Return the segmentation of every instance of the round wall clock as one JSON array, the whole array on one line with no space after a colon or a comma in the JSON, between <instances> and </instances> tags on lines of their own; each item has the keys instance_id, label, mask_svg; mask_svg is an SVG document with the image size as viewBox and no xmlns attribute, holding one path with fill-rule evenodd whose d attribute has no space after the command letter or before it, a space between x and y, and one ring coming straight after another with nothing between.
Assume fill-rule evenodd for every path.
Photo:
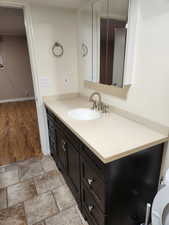
<instances>
[{"instance_id":1,"label":"round wall clock","mask_svg":"<svg viewBox=\"0 0 169 225\"><path fill-rule=\"evenodd\" d=\"M52 48L53 55L56 57L60 57L63 56L64 52L63 46L58 42L55 42Z\"/></svg>"},{"instance_id":2,"label":"round wall clock","mask_svg":"<svg viewBox=\"0 0 169 225\"><path fill-rule=\"evenodd\" d=\"M88 52L88 48L86 44L82 43L81 47L81 51L82 57L83 57L87 56Z\"/></svg>"}]
</instances>

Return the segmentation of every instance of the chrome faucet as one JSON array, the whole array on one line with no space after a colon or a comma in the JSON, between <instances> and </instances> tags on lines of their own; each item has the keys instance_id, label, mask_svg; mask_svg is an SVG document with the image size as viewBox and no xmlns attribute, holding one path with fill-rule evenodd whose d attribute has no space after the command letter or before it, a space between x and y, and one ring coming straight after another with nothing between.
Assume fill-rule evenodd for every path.
<instances>
[{"instance_id":1,"label":"chrome faucet","mask_svg":"<svg viewBox=\"0 0 169 225\"><path fill-rule=\"evenodd\" d=\"M109 106L104 104L102 101L101 96L102 95L98 92L94 92L94 94L93 92L89 98L89 102L92 102L93 103L92 108L93 110L97 109L97 110L102 112L103 113L109 112L108 111ZM94 96L97 96L98 100L96 101L94 98Z\"/></svg>"},{"instance_id":2,"label":"chrome faucet","mask_svg":"<svg viewBox=\"0 0 169 225\"><path fill-rule=\"evenodd\" d=\"M92 109L98 109L99 110L100 105L101 107L102 102L101 101L101 97L100 93L96 92L94 92L94 94L93 92L89 98L89 102L92 102L93 104ZM98 101L97 101L92 97L97 96L98 97Z\"/></svg>"}]
</instances>

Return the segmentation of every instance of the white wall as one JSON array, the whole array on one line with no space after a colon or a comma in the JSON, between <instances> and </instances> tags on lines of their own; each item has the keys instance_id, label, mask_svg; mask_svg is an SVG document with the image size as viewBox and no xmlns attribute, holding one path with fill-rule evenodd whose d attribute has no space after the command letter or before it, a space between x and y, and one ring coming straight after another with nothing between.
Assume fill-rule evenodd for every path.
<instances>
[{"instance_id":1,"label":"white wall","mask_svg":"<svg viewBox=\"0 0 169 225\"><path fill-rule=\"evenodd\" d=\"M73 92L77 92L78 90L77 60L77 22L76 11L70 9L66 10L66 9L48 7L44 7L37 5L32 5L31 8L34 35L35 37L35 51L37 60L38 78L39 79L41 95L46 96L66 93ZM52 46L56 41L60 42L64 48L64 53L63 57L57 58L52 55ZM65 80L69 81L66 84ZM43 84L45 80L46 84Z\"/></svg>"},{"instance_id":2,"label":"white wall","mask_svg":"<svg viewBox=\"0 0 169 225\"><path fill-rule=\"evenodd\" d=\"M169 31L168 27L169 19L169 2L165 0L148 0L139 0L139 22L137 26L136 55L136 64L134 78L134 82L129 91L126 99L124 98L121 99L114 95L114 96L103 95L105 101L118 107L133 113L137 114L165 125L169 126ZM169 149L166 160L166 167L169 167ZM87 95L92 92L84 88L83 93Z\"/></svg>"},{"instance_id":3,"label":"white wall","mask_svg":"<svg viewBox=\"0 0 169 225\"><path fill-rule=\"evenodd\" d=\"M34 69L37 76L38 89L39 89L41 97L47 96L67 93L74 92L78 92L78 85L77 62L77 20L77 14L75 10L69 9L68 10L59 8L36 5L32 4L30 8L31 10L31 16L33 36L34 55L36 60L34 60L35 67ZM40 98L38 102L39 121L40 125L41 137L41 143L43 147L43 153L46 154L50 153L49 148L47 126L47 122L46 115L43 103L42 98ZM52 49L53 45L56 41L60 42L64 48L64 54L62 58L57 58L52 55ZM63 82L68 79L67 83Z\"/></svg>"},{"instance_id":4,"label":"white wall","mask_svg":"<svg viewBox=\"0 0 169 225\"><path fill-rule=\"evenodd\" d=\"M91 7L87 5L87 7L82 10L79 11L78 16L78 48L79 46L78 55L78 59L79 73L82 78L83 76L85 80L89 80L90 81L92 77L92 16ZM82 48L82 44L85 44L87 47L88 51L86 56L82 57L83 52Z\"/></svg>"}]
</instances>

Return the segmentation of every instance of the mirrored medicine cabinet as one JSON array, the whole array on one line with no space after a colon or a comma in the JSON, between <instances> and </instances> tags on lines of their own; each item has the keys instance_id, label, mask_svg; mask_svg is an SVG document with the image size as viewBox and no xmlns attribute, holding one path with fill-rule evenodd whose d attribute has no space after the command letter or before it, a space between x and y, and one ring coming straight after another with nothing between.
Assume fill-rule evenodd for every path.
<instances>
[{"instance_id":1,"label":"mirrored medicine cabinet","mask_svg":"<svg viewBox=\"0 0 169 225\"><path fill-rule=\"evenodd\" d=\"M80 58L80 69L83 74L84 80L96 83L107 85L111 85L122 88L127 85L131 85L131 79L134 62L134 42L136 22L136 6L133 0L98 0L86 4L80 9L79 14L79 32Z\"/></svg>"}]
</instances>

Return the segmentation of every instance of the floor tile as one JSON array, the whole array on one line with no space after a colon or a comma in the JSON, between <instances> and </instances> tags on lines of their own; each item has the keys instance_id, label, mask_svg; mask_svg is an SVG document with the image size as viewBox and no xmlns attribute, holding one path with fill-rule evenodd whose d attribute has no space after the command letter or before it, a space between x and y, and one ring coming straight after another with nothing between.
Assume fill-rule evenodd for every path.
<instances>
[{"instance_id":1,"label":"floor tile","mask_svg":"<svg viewBox=\"0 0 169 225\"><path fill-rule=\"evenodd\" d=\"M60 172L59 175L61 181L63 185L67 185L63 176Z\"/></svg>"},{"instance_id":2,"label":"floor tile","mask_svg":"<svg viewBox=\"0 0 169 225\"><path fill-rule=\"evenodd\" d=\"M82 223L80 217L78 213L74 207L73 207L71 208L70 208L62 212L57 215L54 216L47 219L46 220L46 225L82 225Z\"/></svg>"},{"instance_id":3,"label":"floor tile","mask_svg":"<svg viewBox=\"0 0 169 225\"><path fill-rule=\"evenodd\" d=\"M5 171L6 172L11 171L18 170L19 166L18 168L17 163L16 161L15 163L9 164L8 165L4 167Z\"/></svg>"},{"instance_id":4,"label":"floor tile","mask_svg":"<svg viewBox=\"0 0 169 225\"><path fill-rule=\"evenodd\" d=\"M12 170L7 172L1 173L0 174L0 188L3 188L8 186L19 182L18 171L19 170Z\"/></svg>"},{"instance_id":5,"label":"floor tile","mask_svg":"<svg viewBox=\"0 0 169 225\"><path fill-rule=\"evenodd\" d=\"M43 169L47 172L54 170L57 170L58 171L57 167L52 157L50 156L44 156L41 161Z\"/></svg>"},{"instance_id":6,"label":"floor tile","mask_svg":"<svg viewBox=\"0 0 169 225\"><path fill-rule=\"evenodd\" d=\"M43 174L44 171L43 170L41 165L40 160L32 159L33 160L28 160L18 164L20 169L19 170L19 177L21 181L32 178L32 177L37 176Z\"/></svg>"},{"instance_id":7,"label":"floor tile","mask_svg":"<svg viewBox=\"0 0 169 225\"><path fill-rule=\"evenodd\" d=\"M11 171L18 170L18 168L19 168L17 164L19 163L15 162L7 165L1 166L0 167L0 173L8 172Z\"/></svg>"},{"instance_id":8,"label":"floor tile","mask_svg":"<svg viewBox=\"0 0 169 225\"><path fill-rule=\"evenodd\" d=\"M7 195L6 188L2 189L0 189L0 210L3 209L7 208Z\"/></svg>"},{"instance_id":9,"label":"floor tile","mask_svg":"<svg viewBox=\"0 0 169 225\"><path fill-rule=\"evenodd\" d=\"M32 199L25 201L25 210L27 218L28 224L28 225L32 225L38 223L38 222L43 220L48 217L53 216L53 215L58 213L58 209L55 203L55 201L52 194L49 192L40 195Z\"/></svg>"},{"instance_id":10,"label":"floor tile","mask_svg":"<svg viewBox=\"0 0 169 225\"><path fill-rule=\"evenodd\" d=\"M22 204L21 204L17 205L17 206L6 209L0 211L0 225L27 225L26 222L25 214L24 213L24 209Z\"/></svg>"},{"instance_id":11,"label":"floor tile","mask_svg":"<svg viewBox=\"0 0 169 225\"><path fill-rule=\"evenodd\" d=\"M83 225L88 225L87 220L86 222L82 215L77 205L75 207L81 219Z\"/></svg>"},{"instance_id":12,"label":"floor tile","mask_svg":"<svg viewBox=\"0 0 169 225\"><path fill-rule=\"evenodd\" d=\"M45 222L43 221L41 222L39 222L33 225L45 225Z\"/></svg>"},{"instance_id":13,"label":"floor tile","mask_svg":"<svg viewBox=\"0 0 169 225\"><path fill-rule=\"evenodd\" d=\"M8 206L12 206L20 202L22 202L29 199L34 197L36 194L37 193L36 190L34 183L33 184L32 180L31 180L24 182L20 183L10 186L7 188L8 200Z\"/></svg>"},{"instance_id":14,"label":"floor tile","mask_svg":"<svg viewBox=\"0 0 169 225\"><path fill-rule=\"evenodd\" d=\"M66 185L64 185L58 188L53 191L55 199L60 210L63 210L68 208L76 204L76 203L72 194L69 189Z\"/></svg>"},{"instance_id":15,"label":"floor tile","mask_svg":"<svg viewBox=\"0 0 169 225\"><path fill-rule=\"evenodd\" d=\"M40 176L34 178L34 180L38 194L40 194L54 189L59 187L63 185L59 175L56 171L51 171L49 172L44 174Z\"/></svg>"},{"instance_id":16,"label":"floor tile","mask_svg":"<svg viewBox=\"0 0 169 225\"><path fill-rule=\"evenodd\" d=\"M4 166L0 166L0 173L4 173L6 171Z\"/></svg>"}]
</instances>

